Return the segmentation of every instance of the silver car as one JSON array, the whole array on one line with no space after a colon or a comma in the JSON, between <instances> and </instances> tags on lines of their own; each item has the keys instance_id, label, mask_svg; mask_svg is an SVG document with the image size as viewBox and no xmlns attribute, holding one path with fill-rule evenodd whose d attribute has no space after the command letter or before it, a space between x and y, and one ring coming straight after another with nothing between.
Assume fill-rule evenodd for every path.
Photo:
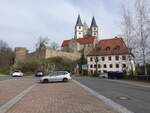
<instances>
[{"instance_id":1,"label":"silver car","mask_svg":"<svg viewBox=\"0 0 150 113\"><path fill-rule=\"evenodd\" d=\"M46 83L51 82L61 81L66 82L69 80L71 80L71 77L69 72L65 71L58 71L54 72L50 74L47 76L42 77L40 78L40 82Z\"/></svg>"}]
</instances>

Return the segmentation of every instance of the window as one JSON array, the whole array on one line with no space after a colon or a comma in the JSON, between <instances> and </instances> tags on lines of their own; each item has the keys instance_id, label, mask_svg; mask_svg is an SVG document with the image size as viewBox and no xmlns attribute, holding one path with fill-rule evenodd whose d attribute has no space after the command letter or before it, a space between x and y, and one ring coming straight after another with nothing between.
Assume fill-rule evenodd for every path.
<instances>
[{"instance_id":1,"label":"window","mask_svg":"<svg viewBox=\"0 0 150 113\"><path fill-rule=\"evenodd\" d=\"M117 44L114 49L117 50L121 49L120 48L119 44L118 46Z\"/></svg>"},{"instance_id":2,"label":"window","mask_svg":"<svg viewBox=\"0 0 150 113\"><path fill-rule=\"evenodd\" d=\"M96 51L100 51L101 49L102 48L98 47L97 46Z\"/></svg>"},{"instance_id":3,"label":"window","mask_svg":"<svg viewBox=\"0 0 150 113\"><path fill-rule=\"evenodd\" d=\"M96 30L96 28L93 29Z\"/></svg>"},{"instance_id":4,"label":"window","mask_svg":"<svg viewBox=\"0 0 150 113\"><path fill-rule=\"evenodd\" d=\"M116 68L119 68L119 64L116 64Z\"/></svg>"},{"instance_id":5,"label":"window","mask_svg":"<svg viewBox=\"0 0 150 113\"><path fill-rule=\"evenodd\" d=\"M81 34L81 32L78 33Z\"/></svg>"},{"instance_id":6,"label":"window","mask_svg":"<svg viewBox=\"0 0 150 113\"><path fill-rule=\"evenodd\" d=\"M101 68L101 66L102 65L98 64L98 68Z\"/></svg>"},{"instance_id":7,"label":"window","mask_svg":"<svg viewBox=\"0 0 150 113\"><path fill-rule=\"evenodd\" d=\"M115 56L115 58L118 62L119 59L119 56Z\"/></svg>"},{"instance_id":8,"label":"window","mask_svg":"<svg viewBox=\"0 0 150 113\"><path fill-rule=\"evenodd\" d=\"M97 56L95 58L95 62L98 62L99 60Z\"/></svg>"},{"instance_id":9,"label":"window","mask_svg":"<svg viewBox=\"0 0 150 113\"><path fill-rule=\"evenodd\" d=\"M108 57L109 61L111 61L111 56Z\"/></svg>"},{"instance_id":10,"label":"window","mask_svg":"<svg viewBox=\"0 0 150 113\"><path fill-rule=\"evenodd\" d=\"M79 28L80 29L81 29L80 25Z\"/></svg>"},{"instance_id":11,"label":"window","mask_svg":"<svg viewBox=\"0 0 150 113\"><path fill-rule=\"evenodd\" d=\"M93 65L90 65L90 68L93 68Z\"/></svg>"},{"instance_id":12,"label":"window","mask_svg":"<svg viewBox=\"0 0 150 113\"><path fill-rule=\"evenodd\" d=\"M110 51L110 47L106 47L106 51Z\"/></svg>"},{"instance_id":13,"label":"window","mask_svg":"<svg viewBox=\"0 0 150 113\"><path fill-rule=\"evenodd\" d=\"M108 65L104 64L104 68L107 68L107 66Z\"/></svg>"},{"instance_id":14,"label":"window","mask_svg":"<svg viewBox=\"0 0 150 113\"><path fill-rule=\"evenodd\" d=\"M126 56L122 56L122 60L126 60Z\"/></svg>"},{"instance_id":15,"label":"window","mask_svg":"<svg viewBox=\"0 0 150 113\"><path fill-rule=\"evenodd\" d=\"M113 68L113 65L111 64L108 66L111 68Z\"/></svg>"},{"instance_id":16,"label":"window","mask_svg":"<svg viewBox=\"0 0 150 113\"><path fill-rule=\"evenodd\" d=\"M94 68L97 68L97 65L94 65Z\"/></svg>"},{"instance_id":17,"label":"window","mask_svg":"<svg viewBox=\"0 0 150 113\"><path fill-rule=\"evenodd\" d=\"M93 70L89 71L92 73L90 74L93 74Z\"/></svg>"},{"instance_id":18,"label":"window","mask_svg":"<svg viewBox=\"0 0 150 113\"><path fill-rule=\"evenodd\" d=\"M122 67L125 68L126 68L126 64L123 64Z\"/></svg>"},{"instance_id":19,"label":"window","mask_svg":"<svg viewBox=\"0 0 150 113\"><path fill-rule=\"evenodd\" d=\"M102 57L102 61L105 61L105 57Z\"/></svg>"},{"instance_id":20,"label":"window","mask_svg":"<svg viewBox=\"0 0 150 113\"><path fill-rule=\"evenodd\" d=\"M90 61L93 61L93 58L90 58Z\"/></svg>"},{"instance_id":21,"label":"window","mask_svg":"<svg viewBox=\"0 0 150 113\"><path fill-rule=\"evenodd\" d=\"M93 34L96 35L96 33Z\"/></svg>"}]
</instances>

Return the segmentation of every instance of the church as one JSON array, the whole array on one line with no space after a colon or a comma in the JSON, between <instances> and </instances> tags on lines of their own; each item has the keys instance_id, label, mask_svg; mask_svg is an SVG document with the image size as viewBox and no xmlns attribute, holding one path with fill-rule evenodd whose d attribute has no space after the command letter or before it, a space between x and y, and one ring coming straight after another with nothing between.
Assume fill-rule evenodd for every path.
<instances>
[{"instance_id":1,"label":"church","mask_svg":"<svg viewBox=\"0 0 150 113\"><path fill-rule=\"evenodd\" d=\"M77 21L76 21L74 37L68 40L64 40L62 43L61 47L62 51L78 53L84 53L85 55L88 54L89 51L93 49L98 41L98 27L95 20L94 16L93 15L92 21L90 27L85 23L87 22L82 23L82 21L80 15L78 15Z\"/></svg>"}]
</instances>

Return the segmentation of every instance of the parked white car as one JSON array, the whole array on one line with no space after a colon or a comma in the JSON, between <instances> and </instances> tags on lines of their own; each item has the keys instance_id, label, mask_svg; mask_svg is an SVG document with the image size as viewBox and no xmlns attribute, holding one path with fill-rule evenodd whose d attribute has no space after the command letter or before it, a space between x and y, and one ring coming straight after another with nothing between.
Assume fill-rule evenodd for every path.
<instances>
[{"instance_id":1,"label":"parked white car","mask_svg":"<svg viewBox=\"0 0 150 113\"><path fill-rule=\"evenodd\" d=\"M71 77L69 72L65 71L56 71L58 72L54 72L47 76L42 77L40 78L40 82L48 83L49 82L54 82L59 81L68 82L66 81L71 80Z\"/></svg>"},{"instance_id":2,"label":"parked white car","mask_svg":"<svg viewBox=\"0 0 150 113\"><path fill-rule=\"evenodd\" d=\"M14 71L12 74L12 77L23 77L23 73L19 70L18 71Z\"/></svg>"},{"instance_id":3,"label":"parked white car","mask_svg":"<svg viewBox=\"0 0 150 113\"><path fill-rule=\"evenodd\" d=\"M106 73L100 73L99 77L102 78L108 78L108 74Z\"/></svg>"}]
</instances>

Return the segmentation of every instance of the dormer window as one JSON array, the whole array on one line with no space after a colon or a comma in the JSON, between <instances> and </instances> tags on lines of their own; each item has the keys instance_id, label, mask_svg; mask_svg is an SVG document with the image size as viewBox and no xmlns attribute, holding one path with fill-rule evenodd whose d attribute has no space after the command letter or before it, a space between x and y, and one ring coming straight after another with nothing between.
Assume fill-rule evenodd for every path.
<instances>
[{"instance_id":1,"label":"dormer window","mask_svg":"<svg viewBox=\"0 0 150 113\"><path fill-rule=\"evenodd\" d=\"M96 50L96 51L100 51L101 49L101 47L97 47Z\"/></svg>"},{"instance_id":2,"label":"dormer window","mask_svg":"<svg viewBox=\"0 0 150 113\"><path fill-rule=\"evenodd\" d=\"M119 44L118 46L117 44L114 49L117 50L121 49L120 48Z\"/></svg>"},{"instance_id":3,"label":"dormer window","mask_svg":"<svg viewBox=\"0 0 150 113\"><path fill-rule=\"evenodd\" d=\"M106 47L106 51L110 51L110 47Z\"/></svg>"}]
</instances>

